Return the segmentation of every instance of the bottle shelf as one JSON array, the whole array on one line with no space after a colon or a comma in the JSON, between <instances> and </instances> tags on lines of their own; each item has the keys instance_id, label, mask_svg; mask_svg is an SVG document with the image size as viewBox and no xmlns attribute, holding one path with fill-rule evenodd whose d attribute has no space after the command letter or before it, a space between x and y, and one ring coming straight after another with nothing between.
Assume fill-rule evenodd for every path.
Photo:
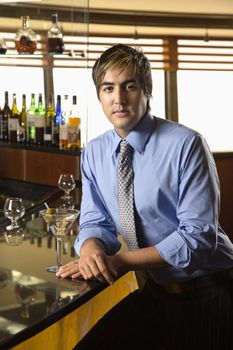
<instances>
[{"instance_id":1,"label":"bottle shelf","mask_svg":"<svg viewBox=\"0 0 233 350\"><path fill-rule=\"evenodd\" d=\"M67 68L83 68L92 67L93 63L93 59L87 59L86 52L78 52L70 51L72 52L67 52L60 54L37 53L29 54L21 54L8 52L4 54L0 54L0 66L16 66L37 67L46 67L56 65L56 67Z\"/></svg>"},{"instance_id":2,"label":"bottle shelf","mask_svg":"<svg viewBox=\"0 0 233 350\"><path fill-rule=\"evenodd\" d=\"M60 59L75 59L77 56L80 60L80 58L86 58L86 53L84 52L74 52L73 51L69 52L60 54L56 53L40 53L26 54L10 53L0 54L0 58L17 58L26 59L24 58L31 59L36 59L40 58L53 59L53 58Z\"/></svg>"},{"instance_id":3,"label":"bottle shelf","mask_svg":"<svg viewBox=\"0 0 233 350\"><path fill-rule=\"evenodd\" d=\"M32 145L21 143L16 143L6 142L0 141L0 149L11 149L28 150L38 152L54 153L59 154L75 156L80 156L82 151L82 149L77 149L79 148L73 149L60 149L57 147L48 146L44 145Z\"/></svg>"}]
</instances>

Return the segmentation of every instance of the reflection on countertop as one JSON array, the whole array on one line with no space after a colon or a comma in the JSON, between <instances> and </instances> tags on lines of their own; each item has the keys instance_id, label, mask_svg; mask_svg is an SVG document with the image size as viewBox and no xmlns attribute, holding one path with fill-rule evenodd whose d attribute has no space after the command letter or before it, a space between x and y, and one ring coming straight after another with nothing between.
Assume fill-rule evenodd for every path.
<instances>
[{"instance_id":1,"label":"reflection on countertop","mask_svg":"<svg viewBox=\"0 0 233 350\"><path fill-rule=\"evenodd\" d=\"M24 201L29 201L26 207L26 213L20 221L21 237L12 239L6 230L7 220L0 217L0 348L9 348L38 332L78 307L105 286L96 281L87 282L80 279L58 279L55 274L46 271L46 267L56 262L56 239L50 231L40 214L40 210L44 209L45 197L50 207L64 207L71 206L79 209L74 190L72 200L68 203L59 197L62 193L49 186L17 183L13 185L19 190L12 195L22 197ZM77 219L62 242L62 260L63 264L77 257L74 248L74 243L79 231L79 224ZM0 179L0 191L2 196L9 196L12 192L12 180ZM31 188L27 191L26 187Z\"/></svg>"},{"instance_id":2,"label":"reflection on countertop","mask_svg":"<svg viewBox=\"0 0 233 350\"><path fill-rule=\"evenodd\" d=\"M42 329L63 316L72 309L76 308L86 300L85 297L101 284L95 281L86 282L80 279L64 279L56 278L55 274L46 271L47 266L53 264L56 260L56 239L51 233L47 232L46 224L38 212L30 216L26 216L24 223L24 236L20 245L13 245L7 244L4 234L4 227L0 227L0 330L0 346L7 343L11 346L28 337L28 331L31 335L34 326L37 332L38 328ZM72 258L77 257L73 245L79 229L78 222L76 222L65 237L62 248L62 259L63 263L69 262Z\"/></svg>"},{"instance_id":3,"label":"reflection on countertop","mask_svg":"<svg viewBox=\"0 0 233 350\"><path fill-rule=\"evenodd\" d=\"M63 312L65 306L69 305L73 301L77 300L93 288L97 283L93 281L90 283L78 279L74 280L56 278L54 274L53 282L47 281L30 275L26 275L19 271L2 268L0 270L0 275L5 274L4 284L1 283L0 290L0 347L12 338L12 336L22 333L23 330L27 331L27 328L31 327L46 320L47 326L49 322L48 319L49 316L53 317L60 312Z\"/></svg>"}]
</instances>

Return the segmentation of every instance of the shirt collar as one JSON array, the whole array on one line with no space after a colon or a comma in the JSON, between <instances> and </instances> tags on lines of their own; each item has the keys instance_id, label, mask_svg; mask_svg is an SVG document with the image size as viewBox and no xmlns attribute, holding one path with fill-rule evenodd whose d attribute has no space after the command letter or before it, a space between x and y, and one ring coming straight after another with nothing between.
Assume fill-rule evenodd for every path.
<instances>
[{"instance_id":1,"label":"shirt collar","mask_svg":"<svg viewBox=\"0 0 233 350\"><path fill-rule=\"evenodd\" d=\"M148 139L155 128L155 120L151 113L147 113L138 124L129 134L125 139L139 154L143 154L144 149ZM110 156L114 156L113 155L116 151L122 139L116 132L115 130L112 130L112 142L110 143L109 154Z\"/></svg>"}]
</instances>

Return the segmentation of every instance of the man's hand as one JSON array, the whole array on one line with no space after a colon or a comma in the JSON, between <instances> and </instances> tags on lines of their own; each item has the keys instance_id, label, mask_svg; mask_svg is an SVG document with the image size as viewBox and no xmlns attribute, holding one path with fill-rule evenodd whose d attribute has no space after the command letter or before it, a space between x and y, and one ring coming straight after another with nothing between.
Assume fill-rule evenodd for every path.
<instances>
[{"instance_id":1,"label":"man's hand","mask_svg":"<svg viewBox=\"0 0 233 350\"><path fill-rule=\"evenodd\" d=\"M83 277L85 280L94 279L111 284L113 283L115 279L130 271L134 271L144 269L165 267L169 266L165 260L160 255L154 246L133 250L135 251L126 251L113 256L108 256L106 253L105 248L101 241L95 238L92 238L85 241L81 249L80 258L73 261L61 267L56 275L59 277L73 277L71 278Z\"/></svg>"},{"instance_id":2,"label":"man's hand","mask_svg":"<svg viewBox=\"0 0 233 350\"><path fill-rule=\"evenodd\" d=\"M107 256L104 246L100 240L92 238L85 241L81 249L80 258L76 259L61 267L55 276L64 278L67 277L77 278L80 277L84 278L85 280L94 279L111 284L113 283L118 274L111 261L111 257Z\"/></svg>"},{"instance_id":3,"label":"man's hand","mask_svg":"<svg viewBox=\"0 0 233 350\"><path fill-rule=\"evenodd\" d=\"M113 283L118 274L114 267L111 263L110 257L106 253L105 248L103 244L100 240L96 239L87 239L82 246L80 253L79 266L79 270L81 274L85 280L92 279L97 279L103 282L107 282L111 285Z\"/></svg>"},{"instance_id":4,"label":"man's hand","mask_svg":"<svg viewBox=\"0 0 233 350\"><path fill-rule=\"evenodd\" d=\"M57 277L61 277L63 278L70 277L75 278L82 277L80 272L79 269L79 259L76 259L68 263L67 264L60 267L58 272L56 274Z\"/></svg>"}]
</instances>

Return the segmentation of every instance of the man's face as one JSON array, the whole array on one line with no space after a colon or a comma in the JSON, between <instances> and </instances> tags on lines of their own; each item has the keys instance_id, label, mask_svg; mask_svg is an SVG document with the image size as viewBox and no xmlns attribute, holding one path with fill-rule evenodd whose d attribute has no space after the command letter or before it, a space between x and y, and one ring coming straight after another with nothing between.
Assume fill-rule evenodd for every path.
<instances>
[{"instance_id":1,"label":"man's face","mask_svg":"<svg viewBox=\"0 0 233 350\"><path fill-rule=\"evenodd\" d=\"M108 119L113 125L116 131L120 137L125 138L135 127L145 114L147 107L147 100L136 77L129 73L128 68L121 71L117 70L111 70L107 71L100 86L99 93L99 99L104 112Z\"/></svg>"}]
</instances>

